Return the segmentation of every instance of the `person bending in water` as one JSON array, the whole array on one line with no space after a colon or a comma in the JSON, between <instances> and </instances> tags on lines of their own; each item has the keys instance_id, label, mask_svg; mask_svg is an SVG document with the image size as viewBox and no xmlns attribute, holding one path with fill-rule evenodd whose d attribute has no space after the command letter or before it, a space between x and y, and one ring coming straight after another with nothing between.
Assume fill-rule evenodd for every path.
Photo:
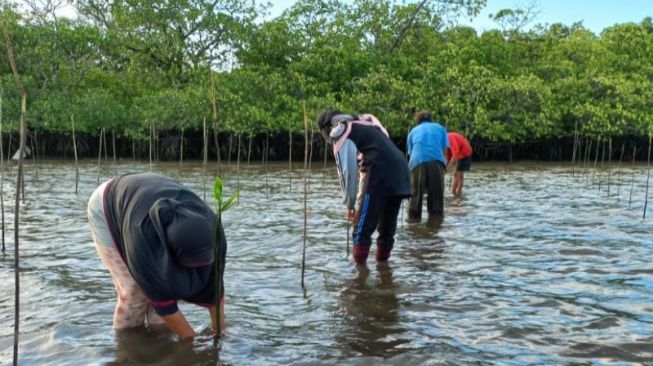
<instances>
[{"instance_id":1,"label":"person bending in water","mask_svg":"<svg viewBox=\"0 0 653 366\"><path fill-rule=\"evenodd\" d=\"M197 335L177 306L177 300L184 300L209 309L213 329L216 330L215 308L216 292L213 244L215 214L196 194L170 178L160 175L148 173L121 175L100 185L90 197L87 211L96 249L102 261L111 274L117 295L117 303L113 318L113 326L116 330L163 323L183 340ZM222 247L221 268L223 273L226 256L226 240L222 226L218 233ZM219 299L224 304L224 283L220 272ZM224 319L224 306L220 306L222 319Z\"/></svg>"},{"instance_id":2,"label":"person bending in water","mask_svg":"<svg viewBox=\"0 0 653 366\"><path fill-rule=\"evenodd\" d=\"M449 132L448 137L450 148L446 150L447 166L447 172L451 169L454 164L456 164L456 171L453 176L452 193L457 196L462 194L462 190L464 182L464 172L470 170L471 164L471 158L473 151L467 139L460 134L455 132Z\"/></svg>"},{"instance_id":3,"label":"person bending in water","mask_svg":"<svg viewBox=\"0 0 653 366\"><path fill-rule=\"evenodd\" d=\"M366 263L371 244L371 235L378 227L376 261L387 261L393 248L398 215L402 200L410 196L410 185L408 167L402 153L389 138L387 132L376 118L369 114L354 116L332 109L327 109L318 115L318 123L320 130L327 140L332 142L341 185L344 193L348 219L354 220L353 241L353 257L356 262L362 264ZM360 185L361 205L355 210L356 193L358 184L357 177L358 169L356 160L357 151L361 153L360 165L365 172Z\"/></svg>"}]
</instances>

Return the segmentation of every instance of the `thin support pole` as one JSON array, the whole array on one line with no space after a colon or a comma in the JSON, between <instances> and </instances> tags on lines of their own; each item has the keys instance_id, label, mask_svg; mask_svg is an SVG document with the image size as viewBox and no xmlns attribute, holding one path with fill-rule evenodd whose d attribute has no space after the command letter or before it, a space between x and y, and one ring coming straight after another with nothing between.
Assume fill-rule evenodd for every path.
<instances>
[{"instance_id":1,"label":"thin support pole","mask_svg":"<svg viewBox=\"0 0 653 366\"><path fill-rule=\"evenodd\" d=\"M206 201L207 179L206 168L207 170L208 152L208 138L207 133L206 116L203 119L203 165L202 169L203 185L203 195L204 201Z\"/></svg>"},{"instance_id":2,"label":"thin support pole","mask_svg":"<svg viewBox=\"0 0 653 366\"><path fill-rule=\"evenodd\" d=\"M307 232L308 210L307 202L308 198L308 129L308 120L305 101L303 104L304 116L304 178L304 220L303 243L302 257L301 270L301 285L303 289L305 286L304 278L305 270L306 249L307 245Z\"/></svg>"},{"instance_id":3,"label":"thin support pole","mask_svg":"<svg viewBox=\"0 0 653 366\"><path fill-rule=\"evenodd\" d=\"M629 201L628 206L630 209L632 201L632 196L634 185L635 176L636 168L635 170L636 152L637 148L635 145L633 148L632 170L631 186L630 188Z\"/></svg>"},{"instance_id":4,"label":"thin support pole","mask_svg":"<svg viewBox=\"0 0 653 366\"><path fill-rule=\"evenodd\" d=\"M647 167L647 177L646 182L645 199L643 213L643 219L647 218L646 217L647 208L648 204L648 198L649 186L651 167L650 162L651 164L651 149L652 135L649 135L649 146L648 150Z\"/></svg>"},{"instance_id":5,"label":"thin support pole","mask_svg":"<svg viewBox=\"0 0 653 366\"><path fill-rule=\"evenodd\" d=\"M75 163L75 193L78 194L79 174L78 158L76 144L76 139L75 126L74 117L71 113L72 134Z\"/></svg>"},{"instance_id":6,"label":"thin support pole","mask_svg":"<svg viewBox=\"0 0 653 366\"><path fill-rule=\"evenodd\" d=\"M104 132L104 128L102 128L101 131L99 139L99 144L98 161L97 178L96 182L96 186L99 186L100 182L100 170L101 166L102 148L102 143L103 139L102 139Z\"/></svg>"},{"instance_id":7,"label":"thin support pole","mask_svg":"<svg viewBox=\"0 0 653 366\"><path fill-rule=\"evenodd\" d=\"M241 148L241 144L242 140L241 135L242 134L238 133L238 141L237 160L237 190L240 191L240 166ZM239 199L240 195L238 195L237 199L237 203L239 203Z\"/></svg>"}]
</instances>

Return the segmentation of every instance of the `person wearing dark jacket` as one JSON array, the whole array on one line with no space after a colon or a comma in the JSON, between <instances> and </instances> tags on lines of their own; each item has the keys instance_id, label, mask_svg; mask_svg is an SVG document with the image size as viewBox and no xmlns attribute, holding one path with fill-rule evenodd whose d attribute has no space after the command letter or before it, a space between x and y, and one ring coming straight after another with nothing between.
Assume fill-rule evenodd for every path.
<instances>
[{"instance_id":1,"label":"person wearing dark jacket","mask_svg":"<svg viewBox=\"0 0 653 366\"><path fill-rule=\"evenodd\" d=\"M91 196L88 207L88 215L96 248L103 262L111 273L117 294L117 303L113 320L114 328L121 329L141 326L145 324L164 324L182 339L194 337L196 333L177 307L177 301L183 300L209 309L213 327L215 331L214 309L217 295L223 303L224 286L221 273L218 294L216 294L214 256L215 214L196 194L170 178L152 173L126 174L110 180L99 186ZM226 240L222 226L218 233L222 247L220 269L224 271L226 252Z\"/></svg>"},{"instance_id":2,"label":"person wearing dark jacket","mask_svg":"<svg viewBox=\"0 0 653 366\"><path fill-rule=\"evenodd\" d=\"M348 219L354 221L353 240L353 258L358 263L365 263L369 254L372 233L378 229L376 261L387 261L393 248L398 216L402 200L410 196L410 183L408 166L401 152L389 138L386 130L373 115L367 114L352 116L337 110L327 109L318 115L318 124L322 133L334 146L334 154L342 188L344 193ZM359 169L356 158L358 153L362 156L359 160L364 174L359 188L357 176ZM360 190L361 204L355 209L356 192Z\"/></svg>"}]
</instances>

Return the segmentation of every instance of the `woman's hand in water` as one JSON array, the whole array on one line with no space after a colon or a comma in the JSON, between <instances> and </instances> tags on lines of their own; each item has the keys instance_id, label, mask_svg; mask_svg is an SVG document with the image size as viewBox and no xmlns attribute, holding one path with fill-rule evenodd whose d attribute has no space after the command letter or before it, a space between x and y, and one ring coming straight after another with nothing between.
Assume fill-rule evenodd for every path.
<instances>
[{"instance_id":1,"label":"woman's hand in water","mask_svg":"<svg viewBox=\"0 0 653 366\"><path fill-rule=\"evenodd\" d=\"M353 224L355 220L355 209L347 209L346 215L349 222Z\"/></svg>"}]
</instances>

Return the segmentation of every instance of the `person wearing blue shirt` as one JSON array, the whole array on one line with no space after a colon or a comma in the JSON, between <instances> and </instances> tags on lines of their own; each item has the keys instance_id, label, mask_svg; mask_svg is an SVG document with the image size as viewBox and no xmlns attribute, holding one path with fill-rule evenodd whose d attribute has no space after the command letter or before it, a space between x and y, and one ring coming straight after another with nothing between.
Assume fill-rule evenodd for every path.
<instances>
[{"instance_id":1,"label":"person wearing blue shirt","mask_svg":"<svg viewBox=\"0 0 653 366\"><path fill-rule=\"evenodd\" d=\"M423 194L427 192L427 207L429 215L436 216L444 216L444 176L446 168L445 161L445 152L449 145L447 130L441 125L433 121L432 113L428 111L421 111L414 114L417 125L410 132L407 139L407 154L409 158L409 166L411 178L412 193L409 202L408 221L417 221L421 220Z\"/></svg>"}]
</instances>

